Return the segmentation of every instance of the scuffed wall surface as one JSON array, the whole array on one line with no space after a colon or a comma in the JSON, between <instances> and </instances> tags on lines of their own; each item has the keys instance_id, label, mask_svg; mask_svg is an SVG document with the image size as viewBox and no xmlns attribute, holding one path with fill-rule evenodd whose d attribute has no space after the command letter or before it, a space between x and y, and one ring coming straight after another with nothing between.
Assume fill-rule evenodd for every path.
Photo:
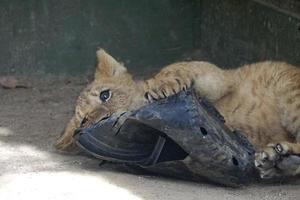
<instances>
[{"instance_id":1,"label":"scuffed wall surface","mask_svg":"<svg viewBox=\"0 0 300 200\"><path fill-rule=\"evenodd\" d=\"M203 0L198 2L198 6L200 11L197 20L196 46L201 50L199 55L196 53L195 57L203 58L217 64L222 67L235 67L247 63L265 60L280 60L289 62L300 66L300 1L288 0L284 1L272 0L231 0L217 1Z\"/></svg>"},{"instance_id":2,"label":"scuffed wall surface","mask_svg":"<svg viewBox=\"0 0 300 200\"><path fill-rule=\"evenodd\" d=\"M0 68L1 74L21 73L25 74L39 72L62 74L80 74L92 71L95 64L95 52L98 47L104 48L128 67L129 71L137 75L145 75L157 70L166 64L185 59L208 60L222 67L235 67L245 63L249 63L264 60L283 60L300 66L300 0L214 0L129 0L85 0L0 0Z\"/></svg>"},{"instance_id":3,"label":"scuffed wall surface","mask_svg":"<svg viewBox=\"0 0 300 200\"><path fill-rule=\"evenodd\" d=\"M124 0L48 0L1 0L0 5L0 69L2 73L32 73L38 71L56 73L79 74L93 68L95 61L95 52L98 46L104 48L127 65L130 71L140 74L154 70L151 68L158 68L177 59L182 53L193 47L192 38L192 27L195 12L191 12L194 2L187 0L145 0L141 1L137 0L128 1Z\"/></svg>"}]
</instances>

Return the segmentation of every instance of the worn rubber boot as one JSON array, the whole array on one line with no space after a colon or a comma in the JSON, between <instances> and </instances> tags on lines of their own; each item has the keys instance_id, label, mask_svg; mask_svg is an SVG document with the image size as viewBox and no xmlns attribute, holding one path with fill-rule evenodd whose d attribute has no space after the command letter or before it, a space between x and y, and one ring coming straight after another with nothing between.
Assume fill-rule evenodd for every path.
<instances>
[{"instance_id":1,"label":"worn rubber boot","mask_svg":"<svg viewBox=\"0 0 300 200\"><path fill-rule=\"evenodd\" d=\"M206 179L218 183L230 186L237 186L248 181L254 167L254 150L251 144L240 133L232 132L224 125L224 120L214 107L210 105L207 101L198 98L194 91L182 91L176 95L154 102L135 111L129 112L122 116L112 116L109 118L100 121L87 128L78 130L75 139L76 143L81 147L96 157L107 160L137 165L150 171L176 177L193 180L201 180ZM118 123L119 117L123 118L124 123Z\"/></svg>"}]
</instances>

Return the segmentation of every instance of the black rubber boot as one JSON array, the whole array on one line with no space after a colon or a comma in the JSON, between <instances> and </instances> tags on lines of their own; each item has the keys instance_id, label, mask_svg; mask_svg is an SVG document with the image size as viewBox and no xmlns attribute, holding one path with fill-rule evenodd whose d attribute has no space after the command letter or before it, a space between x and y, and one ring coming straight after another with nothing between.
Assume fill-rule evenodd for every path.
<instances>
[{"instance_id":1,"label":"black rubber boot","mask_svg":"<svg viewBox=\"0 0 300 200\"><path fill-rule=\"evenodd\" d=\"M141 108L135 111L129 112L120 117L127 119L122 124L118 123L120 116L113 116L107 119L102 120L87 128L79 130L75 137L76 143L81 147L96 157L106 160L127 163L131 165L137 165L145 169L158 173L181 178L193 180L202 180L205 178L214 182L230 186L237 186L248 181L254 167L254 150L250 143L240 134L231 131L224 126L224 120L214 107L210 105L207 101L198 98L194 92L190 91L183 91L178 94L155 102Z\"/></svg>"}]
</instances>

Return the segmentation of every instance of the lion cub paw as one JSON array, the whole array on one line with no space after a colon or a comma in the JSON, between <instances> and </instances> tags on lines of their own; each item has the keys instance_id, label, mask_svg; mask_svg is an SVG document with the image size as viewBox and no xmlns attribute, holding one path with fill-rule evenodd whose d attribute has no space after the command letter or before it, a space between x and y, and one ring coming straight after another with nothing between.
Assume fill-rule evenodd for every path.
<instances>
[{"instance_id":1,"label":"lion cub paw","mask_svg":"<svg viewBox=\"0 0 300 200\"><path fill-rule=\"evenodd\" d=\"M70 151L74 150L73 137L75 129L74 127L72 130L64 130L61 135L58 139L55 144L56 149L60 151Z\"/></svg>"},{"instance_id":2,"label":"lion cub paw","mask_svg":"<svg viewBox=\"0 0 300 200\"><path fill-rule=\"evenodd\" d=\"M191 86L191 82L189 79L185 79L181 78L182 79L176 78L165 78L167 79L159 80L153 79L146 81L147 89L146 88L145 98L149 101L151 102L156 100L165 98L175 94L183 90L185 90Z\"/></svg>"},{"instance_id":3,"label":"lion cub paw","mask_svg":"<svg viewBox=\"0 0 300 200\"><path fill-rule=\"evenodd\" d=\"M60 150L61 151L68 151L68 148L69 150L71 145L72 147L73 139L72 137L62 137L58 139L55 144L56 149Z\"/></svg>"},{"instance_id":4,"label":"lion cub paw","mask_svg":"<svg viewBox=\"0 0 300 200\"><path fill-rule=\"evenodd\" d=\"M292 154L290 147L287 143L283 142L283 143L274 144L270 144L264 149L260 152L255 154L255 166L258 170L261 178L264 179L268 179L284 177L291 176L298 174L300 171L300 156Z\"/></svg>"}]
</instances>

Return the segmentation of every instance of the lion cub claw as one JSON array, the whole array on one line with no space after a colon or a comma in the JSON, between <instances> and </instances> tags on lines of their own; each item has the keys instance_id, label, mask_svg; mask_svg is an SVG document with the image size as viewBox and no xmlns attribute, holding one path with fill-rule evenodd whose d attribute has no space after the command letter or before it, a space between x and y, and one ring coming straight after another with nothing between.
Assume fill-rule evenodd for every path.
<instances>
[{"instance_id":1,"label":"lion cub claw","mask_svg":"<svg viewBox=\"0 0 300 200\"><path fill-rule=\"evenodd\" d=\"M172 78L167 78L160 80L156 78L146 81L146 88L145 98L150 102L160 99L166 98L170 96L178 93L183 90L187 90L191 85L191 81L190 79L186 79L180 78L179 77L175 78L174 77Z\"/></svg>"},{"instance_id":2,"label":"lion cub claw","mask_svg":"<svg viewBox=\"0 0 300 200\"><path fill-rule=\"evenodd\" d=\"M260 152L255 154L255 166L258 170L261 178L264 179L280 178L281 177L292 176L300 172L300 156L293 153L290 148L288 144L288 143L283 142L281 143L274 144L270 144L264 149Z\"/></svg>"}]
</instances>

